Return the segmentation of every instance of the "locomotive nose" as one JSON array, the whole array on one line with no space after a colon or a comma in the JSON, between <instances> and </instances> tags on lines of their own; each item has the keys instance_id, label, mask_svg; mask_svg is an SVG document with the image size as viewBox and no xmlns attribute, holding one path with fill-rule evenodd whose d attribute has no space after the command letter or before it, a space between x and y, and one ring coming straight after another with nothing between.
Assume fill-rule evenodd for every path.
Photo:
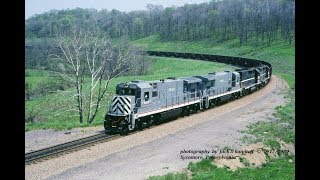
<instances>
[{"instance_id":1,"label":"locomotive nose","mask_svg":"<svg viewBox=\"0 0 320 180\"><path fill-rule=\"evenodd\" d=\"M133 97L127 96L115 96L112 101L112 113L116 114L120 114L127 115L131 113L132 109L132 103Z\"/></svg>"}]
</instances>

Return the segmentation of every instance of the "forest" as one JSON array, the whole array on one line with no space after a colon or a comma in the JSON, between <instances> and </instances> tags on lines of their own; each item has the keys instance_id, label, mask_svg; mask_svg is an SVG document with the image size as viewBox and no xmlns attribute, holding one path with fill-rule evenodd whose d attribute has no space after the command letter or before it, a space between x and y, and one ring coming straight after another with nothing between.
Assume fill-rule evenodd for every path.
<instances>
[{"instance_id":1,"label":"forest","mask_svg":"<svg viewBox=\"0 0 320 180\"><path fill-rule=\"evenodd\" d=\"M81 8L62 10L54 10L41 14L32 16L25 21L25 35L27 39L40 38L51 38L55 37L57 31L67 31L71 26L76 25L82 27L90 27L111 38L127 37L129 39L138 39L157 33L162 41L173 41L180 40L193 41L205 39L209 39L213 41L220 42L236 38L240 40L240 45L246 45L249 38L253 37L258 41L264 41L269 44L279 36L286 40L289 44L293 43L295 32L295 2L292 0L225 0L221 1L213 0L208 3L196 4L186 4L180 7L164 7L160 5L147 4L146 10L127 12L123 12L113 9L112 10L104 9L99 11L95 9L81 9Z\"/></svg>"}]
</instances>

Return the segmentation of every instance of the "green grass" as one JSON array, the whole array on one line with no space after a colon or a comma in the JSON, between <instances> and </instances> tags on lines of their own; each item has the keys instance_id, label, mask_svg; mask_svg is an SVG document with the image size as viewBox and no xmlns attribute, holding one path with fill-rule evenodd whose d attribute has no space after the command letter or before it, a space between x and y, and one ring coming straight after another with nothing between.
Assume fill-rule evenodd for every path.
<instances>
[{"instance_id":1,"label":"green grass","mask_svg":"<svg viewBox=\"0 0 320 180\"><path fill-rule=\"evenodd\" d=\"M268 162L260 167L252 168L248 167L240 168L234 171L230 171L229 169L225 168L219 168L214 164L213 164L211 160L203 160L199 162L194 163L190 163L188 168L192 173L192 180L209 179L222 179L226 180L233 179L278 179L294 179L294 164L289 162L289 158L290 159L294 158L289 156L285 156L278 159L272 160Z\"/></svg>"},{"instance_id":2,"label":"green grass","mask_svg":"<svg viewBox=\"0 0 320 180\"><path fill-rule=\"evenodd\" d=\"M239 157L240 162L245 166L250 166L250 163L247 159L243 157Z\"/></svg>"},{"instance_id":3,"label":"green grass","mask_svg":"<svg viewBox=\"0 0 320 180\"><path fill-rule=\"evenodd\" d=\"M153 176L148 179L151 180L160 180L189 179L196 180L209 179L230 180L237 179L241 180L254 179L258 180L269 179L290 180L295 179L294 173L295 169L294 164L294 157L292 156L284 155L277 159L272 159L268 162L259 167L252 168L248 166L232 171L225 167L221 168L217 167L211 160L207 159L202 160L196 163L190 162L188 166L188 170L192 173L191 177L188 177L186 173L175 173L177 174L169 173L162 176Z\"/></svg>"},{"instance_id":4,"label":"green grass","mask_svg":"<svg viewBox=\"0 0 320 180\"><path fill-rule=\"evenodd\" d=\"M270 147L278 149L280 148L276 139L279 139L287 143L295 143L295 102L292 94L287 96L289 102L283 106L277 106L275 116L278 119L271 121L262 121L252 124L248 126L247 130L243 131L245 133L250 134L255 136L257 138L252 141L245 136L242 140L245 142L250 143L259 142L263 142Z\"/></svg>"},{"instance_id":5,"label":"green grass","mask_svg":"<svg viewBox=\"0 0 320 180\"><path fill-rule=\"evenodd\" d=\"M149 180L186 180L190 179L186 173L168 173L168 174L161 176L152 176L147 179Z\"/></svg>"},{"instance_id":6,"label":"green grass","mask_svg":"<svg viewBox=\"0 0 320 180\"><path fill-rule=\"evenodd\" d=\"M265 45L264 43L257 43L253 40L249 41L248 46L239 46L239 40L231 40L221 43L216 43L208 39L204 41L188 42L190 41L180 42L161 42L158 37L158 36L155 35L136 40L132 42L133 45L144 48L148 50L167 51L199 53L232 56L244 57L257 59L264 60L272 64L275 74L283 78L287 81L291 88L293 88L295 80L294 74L295 70L295 49L294 45L290 45L286 42L280 39L274 42L269 45Z\"/></svg>"},{"instance_id":7,"label":"green grass","mask_svg":"<svg viewBox=\"0 0 320 180\"><path fill-rule=\"evenodd\" d=\"M49 94L31 101L26 101L25 106L26 112L30 112L33 110L39 112L37 122L29 122L25 124L26 130L43 129L56 129L54 130L71 129L77 127L82 127L102 125L104 115L106 112L106 107L100 109L95 120L94 120L92 124L85 123L81 124L78 122L77 115L74 111L69 111L61 113L61 108L66 109L71 109L72 107L68 106L69 102L68 96L64 96L65 91L58 91L57 93ZM152 61L154 70L150 74L143 76L125 76L114 79L110 84L107 97L103 100L102 104L107 105L108 101L114 93L116 85L121 82L128 82L134 80L147 80L147 81L163 79L169 77L178 77L198 75L206 74L210 72L228 70L234 69L234 67L219 63L208 62L183 59L159 57L150 57L149 61ZM26 81L34 84L38 81L45 79L50 79L48 71L28 70L30 72L28 77L26 77ZM89 85L87 82L83 89L88 89Z\"/></svg>"},{"instance_id":8,"label":"green grass","mask_svg":"<svg viewBox=\"0 0 320 180\"><path fill-rule=\"evenodd\" d=\"M39 82L55 80L57 78L51 76L52 72L44 70L28 69L26 69L25 72L25 82L28 82L34 90Z\"/></svg>"},{"instance_id":9,"label":"green grass","mask_svg":"<svg viewBox=\"0 0 320 180\"><path fill-rule=\"evenodd\" d=\"M237 179L241 180L254 179L259 179L257 180L264 179L291 180L295 179L295 174L294 157L286 155L279 158L271 160L260 167L256 167L252 168L248 166L232 171L225 167L221 168L217 167L210 159L205 159L195 163L190 162L188 166L188 170L193 174L189 178L186 173L177 173L175 174L171 173L161 176L153 176L148 179L151 180L167 180L184 179L201 180L205 179L230 180ZM289 162L290 159L293 162Z\"/></svg>"}]
</instances>

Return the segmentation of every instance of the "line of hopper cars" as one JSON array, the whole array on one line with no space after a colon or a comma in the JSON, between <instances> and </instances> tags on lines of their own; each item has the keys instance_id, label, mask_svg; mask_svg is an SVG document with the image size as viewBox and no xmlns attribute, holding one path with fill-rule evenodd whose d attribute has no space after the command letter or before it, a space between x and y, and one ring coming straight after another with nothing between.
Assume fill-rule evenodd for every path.
<instances>
[{"instance_id":1,"label":"line of hopper cars","mask_svg":"<svg viewBox=\"0 0 320 180\"><path fill-rule=\"evenodd\" d=\"M154 124L159 124L163 122L177 117L191 114L200 111L211 108L223 102L238 98L264 86L270 80L271 74L270 68L266 65L261 65L257 67L237 69L234 71L215 72L204 75L177 78L171 77L154 81L145 81L137 80L125 83L121 83L116 86L116 94L112 99L105 116L104 127L107 133L121 133L126 134L136 129L142 129L150 126Z\"/></svg>"}]
</instances>

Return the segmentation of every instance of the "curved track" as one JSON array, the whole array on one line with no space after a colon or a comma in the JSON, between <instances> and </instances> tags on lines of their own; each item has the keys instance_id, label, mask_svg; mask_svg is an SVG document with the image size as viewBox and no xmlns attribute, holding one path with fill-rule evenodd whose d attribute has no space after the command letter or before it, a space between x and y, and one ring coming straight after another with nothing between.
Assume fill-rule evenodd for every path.
<instances>
[{"instance_id":1,"label":"curved track","mask_svg":"<svg viewBox=\"0 0 320 180\"><path fill-rule=\"evenodd\" d=\"M227 56L217 55L204 54L190 53L173 52L155 51L146 51L147 54L151 56L173 57L175 58L194 59L208 61L223 63L241 67L246 68L255 67L263 65L267 65L270 69L270 77L272 74L272 66L270 63L260 60L238 57Z\"/></svg>"},{"instance_id":2,"label":"curved track","mask_svg":"<svg viewBox=\"0 0 320 180\"><path fill-rule=\"evenodd\" d=\"M109 141L121 137L118 135L109 135L102 133L83 138L65 143L50 147L31 152L25 154L25 164L29 164L59 155L65 153L92 145L96 143ZM243 68L255 67L263 65L267 65L270 69L270 77L272 74L272 65L269 63L264 61L238 57L225 56L204 54L188 53L171 52L155 51L146 51L144 52L151 56L170 57L189 59L196 59L200 60L217 62L221 63L230 64L236 66L245 67Z\"/></svg>"}]
</instances>

